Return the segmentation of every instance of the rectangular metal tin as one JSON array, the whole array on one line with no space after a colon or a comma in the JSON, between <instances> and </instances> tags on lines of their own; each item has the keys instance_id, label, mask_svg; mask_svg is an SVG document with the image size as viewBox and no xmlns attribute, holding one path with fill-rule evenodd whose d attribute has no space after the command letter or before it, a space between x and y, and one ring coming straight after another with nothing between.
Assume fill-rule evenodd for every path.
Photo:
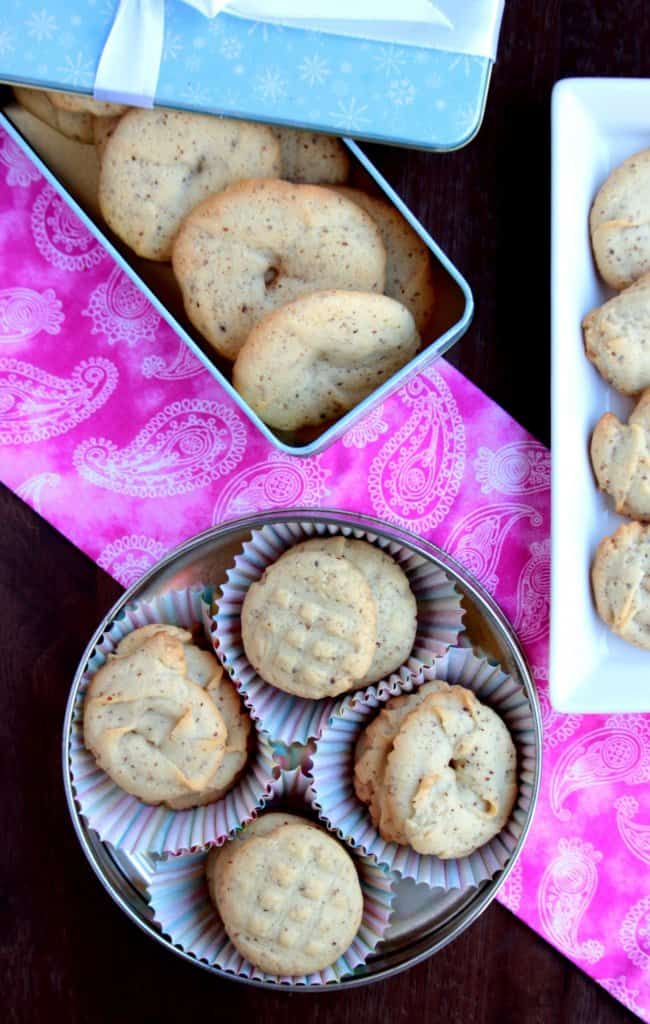
<instances>
[{"instance_id":1,"label":"rectangular metal tin","mask_svg":"<svg viewBox=\"0 0 650 1024\"><path fill-rule=\"evenodd\" d=\"M159 313L207 368L239 408L275 448L291 455L308 456L321 452L328 447L357 421L412 377L443 355L466 331L472 318L474 306L472 294L467 282L447 256L416 219L396 193L354 141L346 138L345 142L359 163L425 242L442 272L446 274L457 291L462 307L461 315L438 337L405 366L348 413L333 424L314 440L301 445L288 443L276 435L253 411L191 336L142 279L131 265L109 240L98 225L81 207L5 115L0 112L0 124L21 148L44 176L81 220L85 226L102 244L122 269L143 292Z\"/></svg>"}]
</instances>

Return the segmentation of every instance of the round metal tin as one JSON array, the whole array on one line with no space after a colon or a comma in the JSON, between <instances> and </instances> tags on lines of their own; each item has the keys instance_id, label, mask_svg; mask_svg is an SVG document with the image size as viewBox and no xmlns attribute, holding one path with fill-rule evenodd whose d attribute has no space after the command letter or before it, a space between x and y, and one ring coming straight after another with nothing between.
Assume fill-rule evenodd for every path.
<instances>
[{"instance_id":1,"label":"round metal tin","mask_svg":"<svg viewBox=\"0 0 650 1024\"><path fill-rule=\"evenodd\" d=\"M128 589L102 620L84 652L72 684L63 729L63 778L69 810L81 847L106 891L133 922L172 953L223 977L264 988L303 991L321 991L358 986L390 977L440 950L465 930L488 906L514 866L529 829L537 800L541 770L541 713L532 676L512 628L494 600L465 569L437 546L397 527L368 516L343 512L293 509L241 518L211 529L183 543ZM155 865L150 855L128 855L104 843L86 825L75 802L70 773L68 753L73 705L87 660L108 625L129 601L146 599L172 589L208 582L218 588L250 531L265 524L299 520L366 530L405 546L440 567L452 577L461 593L465 616L465 635L482 654L496 661L522 685L531 707L536 755L529 813L517 845L504 871L478 887L463 891L432 890L408 880L397 881L393 915L387 935L376 953L351 976L332 986L312 985L294 986L243 978L237 978L180 950L157 928L146 900L146 887Z\"/></svg>"}]
</instances>

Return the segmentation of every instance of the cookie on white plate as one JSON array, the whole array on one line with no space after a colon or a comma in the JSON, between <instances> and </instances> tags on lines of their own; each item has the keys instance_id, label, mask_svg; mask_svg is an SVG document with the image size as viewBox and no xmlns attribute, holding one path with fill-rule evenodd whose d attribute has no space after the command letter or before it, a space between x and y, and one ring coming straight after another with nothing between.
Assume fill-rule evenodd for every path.
<instances>
[{"instance_id":1,"label":"cookie on white plate","mask_svg":"<svg viewBox=\"0 0 650 1024\"><path fill-rule=\"evenodd\" d=\"M650 521L650 388L642 394L625 424L612 413L605 413L596 425L592 436L590 452L592 464L600 489L613 496L617 513L642 521Z\"/></svg>"},{"instance_id":2,"label":"cookie on white plate","mask_svg":"<svg viewBox=\"0 0 650 1024\"><path fill-rule=\"evenodd\" d=\"M604 622L621 638L639 647L650 650L650 526L634 522L621 525L613 535L604 538L599 545L592 566L592 585L598 613Z\"/></svg>"}]
</instances>

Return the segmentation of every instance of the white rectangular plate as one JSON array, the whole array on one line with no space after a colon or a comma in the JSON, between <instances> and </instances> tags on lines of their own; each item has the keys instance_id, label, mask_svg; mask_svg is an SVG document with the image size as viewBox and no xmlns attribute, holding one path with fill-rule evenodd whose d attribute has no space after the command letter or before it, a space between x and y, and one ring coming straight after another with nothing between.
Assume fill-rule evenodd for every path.
<instances>
[{"instance_id":1,"label":"white rectangular plate","mask_svg":"<svg viewBox=\"0 0 650 1024\"><path fill-rule=\"evenodd\" d=\"M598 492L589 461L589 438L599 417L609 410L626 419L633 403L616 394L602 379L584 355L581 325L582 317L613 294L598 277L592 257L588 226L589 211L595 194L612 169L630 155L650 145L650 79L566 79L555 86L552 105L552 525L550 689L553 706L563 712L600 713L650 711L650 655L616 637L596 615L590 584L590 565L598 543L623 521L612 510L611 500Z\"/></svg>"}]
</instances>

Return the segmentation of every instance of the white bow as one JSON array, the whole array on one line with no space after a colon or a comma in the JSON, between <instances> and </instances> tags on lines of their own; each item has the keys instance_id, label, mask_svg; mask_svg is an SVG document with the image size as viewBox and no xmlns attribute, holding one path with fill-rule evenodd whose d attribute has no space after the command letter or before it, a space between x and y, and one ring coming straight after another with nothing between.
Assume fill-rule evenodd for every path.
<instances>
[{"instance_id":1,"label":"white bow","mask_svg":"<svg viewBox=\"0 0 650 1024\"><path fill-rule=\"evenodd\" d=\"M504 0L393 0L307 0L177 0L195 9L208 18L213 18L223 11L233 16L372 40L439 49L495 59ZM96 99L151 107L156 93L164 40L164 0L120 0L120 4L99 62L94 89Z\"/></svg>"}]
</instances>

